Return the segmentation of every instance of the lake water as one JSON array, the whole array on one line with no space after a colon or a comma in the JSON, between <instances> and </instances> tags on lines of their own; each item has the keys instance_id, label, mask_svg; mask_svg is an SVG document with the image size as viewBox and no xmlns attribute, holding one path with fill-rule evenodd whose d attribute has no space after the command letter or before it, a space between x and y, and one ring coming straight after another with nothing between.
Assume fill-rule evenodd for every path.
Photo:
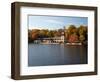
<instances>
[{"instance_id":1,"label":"lake water","mask_svg":"<svg viewBox=\"0 0 100 82\"><path fill-rule=\"evenodd\" d=\"M85 46L70 46L66 45L52 44L48 45L50 44L46 45L48 44L44 45L46 44L37 44L29 43L28 50L28 66L40 66L55 65L63 65L78 64L87 64L87 47Z\"/></svg>"}]
</instances>

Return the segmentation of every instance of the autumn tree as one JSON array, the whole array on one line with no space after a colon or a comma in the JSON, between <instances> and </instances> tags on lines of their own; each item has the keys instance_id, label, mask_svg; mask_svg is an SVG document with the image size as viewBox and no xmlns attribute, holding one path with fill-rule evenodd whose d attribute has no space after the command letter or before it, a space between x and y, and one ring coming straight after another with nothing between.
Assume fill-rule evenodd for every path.
<instances>
[{"instance_id":1,"label":"autumn tree","mask_svg":"<svg viewBox=\"0 0 100 82\"><path fill-rule=\"evenodd\" d=\"M83 42L87 40L87 26L83 26L81 25L78 29L79 34L79 38L80 42Z\"/></svg>"},{"instance_id":2,"label":"autumn tree","mask_svg":"<svg viewBox=\"0 0 100 82\"><path fill-rule=\"evenodd\" d=\"M65 37L66 42L81 42L82 43L87 42L87 26L80 25L82 26L76 27L75 25L71 25L66 29L67 28L54 30L43 29L39 30L40 29L34 29L28 30L28 41L31 42L32 42L37 39L41 39L42 40L44 38L61 37L63 32Z\"/></svg>"},{"instance_id":3,"label":"autumn tree","mask_svg":"<svg viewBox=\"0 0 100 82\"><path fill-rule=\"evenodd\" d=\"M31 30L28 30L28 41L31 42L32 42L32 35Z\"/></svg>"},{"instance_id":4,"label":"autumn tree","mask_svg":"<svg viewBox=\"0 0 100 82\"><path fill-rule=\"evenodd\" d=\"M73 43L78 42L78 35L74 34L73 34L71 35L70 36L68 42Z\"/></svg>"},{"instance_id":5,"label":"autumn tree","mask_svg":"<svg viewBox=\"0 0 100 82\"><path fill-rule=\"evenodd\" d=\"M68 42L72 42L78 40L78 31L76 27L77 26L71 25L70 25L66 31L66 35L65 33L66 37L66 38ZM71 41L71 39L72 39L72 40Z\"/></svg>"}]
</instances>

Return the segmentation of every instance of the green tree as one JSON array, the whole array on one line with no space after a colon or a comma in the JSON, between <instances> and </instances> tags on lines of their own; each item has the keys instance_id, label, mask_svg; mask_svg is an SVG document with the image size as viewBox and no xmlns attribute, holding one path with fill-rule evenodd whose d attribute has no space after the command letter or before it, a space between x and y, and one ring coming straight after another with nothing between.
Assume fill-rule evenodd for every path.
<instances>
[{"instance_id":1,"label":"green tree","mask_svg":"<svg viewBox=\"0 0 100 82\"><path fill-rule=\"evenodd\" d=\"M49 38L54 37L54 32L53 31L49 31L48 33L48 37L51 37Z\"/></svg>"},{"instance_id":2,"label":"green tree","mask_svg":"<svg viewBox=\"0 0 100 82\"><path fill-rule=\"evenodd\" d=\"M77 32L76 27L74 25L70 25L67 30L67 32L69 35L73 34Z\"/></svg>"},{"instance_id":3,"label":"green tree","mask_svg":"<svg viewBox=\"0 0 100 82\"><path fill-rule=\"evenodd\" d=\"M80 42L86 41L85 40L85 36L84 35L80 35L79 38Z\"/></svg>"},{"instance_id":4,"label":"green tree","mask_svg":"<svg viewBox=\"0 0 100 82\"><path fill-rule=\"evenodd\" d=\"M78 29L79 35L79 39L82 43L83 42L87 40L87 26L82 26L82 24Z\"/></svg>"}]
</instances>

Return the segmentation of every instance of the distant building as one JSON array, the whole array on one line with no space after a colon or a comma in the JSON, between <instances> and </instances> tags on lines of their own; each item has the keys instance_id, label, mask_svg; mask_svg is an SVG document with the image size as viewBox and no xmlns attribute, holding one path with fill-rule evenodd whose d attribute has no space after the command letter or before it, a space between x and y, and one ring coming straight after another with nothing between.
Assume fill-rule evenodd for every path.
<instances>
[{"instance_id":1,"label":"distant building","mask_svg":"<svg viewBox=\"0 0 100 82\"><path fill-rule=\"evenodd\" d=\"M39 38L33 42L38 43L65 43L65 26L62 32L61 31L61 36L57 37L47 38L41 38L43 39Z\"/></svg>"}]
</instances>

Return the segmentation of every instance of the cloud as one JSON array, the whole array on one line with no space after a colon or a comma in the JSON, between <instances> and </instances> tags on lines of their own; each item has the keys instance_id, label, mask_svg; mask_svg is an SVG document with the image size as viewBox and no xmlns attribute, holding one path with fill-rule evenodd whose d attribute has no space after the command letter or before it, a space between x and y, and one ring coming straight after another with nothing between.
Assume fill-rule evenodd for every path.
<instances>
[{"instance_id":1,"label":"cloud","mask_svg":"<svg viewBox=\"0 0 100 82\"><path fill-rule=\"evenodd\" d=\"M63 25L64 23L60 21L51 19L47 19L49 20L45 20L46 22L51 23Z\"/></svg>"}]
</instances>

